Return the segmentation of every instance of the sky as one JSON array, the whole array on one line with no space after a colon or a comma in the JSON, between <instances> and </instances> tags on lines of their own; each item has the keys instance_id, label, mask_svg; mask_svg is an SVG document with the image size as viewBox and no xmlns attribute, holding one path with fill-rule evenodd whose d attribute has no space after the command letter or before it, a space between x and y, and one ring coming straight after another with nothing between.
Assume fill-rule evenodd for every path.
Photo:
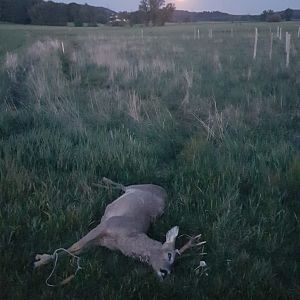
<instances>
[{"instance_id":1,"label":"sky","mask_svg":"<svg viewBox=\"0 0 300 300\"><path fill-rule=\"evenodd\" d=\"M177 9L182 9L192 11L204 11L202 10L212 11L216 10L236 14L257 14L261 13L264 9L283 10L289 8L300 9L300 0L166 0L166 3L175 3ZM137 10L140 0L71 0L53 0L56 2L60 2L69 3L73 2L82 4L87 3L91 5L97 6L101 6L109 8L115 11L124 11L122 10L132 11Z\"/></svg>"}]
</instances>

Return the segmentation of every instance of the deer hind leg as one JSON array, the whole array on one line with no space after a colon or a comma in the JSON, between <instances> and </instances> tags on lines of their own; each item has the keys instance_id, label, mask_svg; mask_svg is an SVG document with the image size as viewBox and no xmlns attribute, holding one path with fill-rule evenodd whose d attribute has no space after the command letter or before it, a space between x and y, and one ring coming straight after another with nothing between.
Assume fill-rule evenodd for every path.
<instances>
[{"instance_id":1,"label":"deer hind leg","mask_svg":"<svg viewBox=\"0 0 300 300\"><path fill-rule=\"evenodd\" d=\"M76 256L80 254L85 250L90 247L94 245L98 245L99 243L98 242L101 238L103 236L103 232L101 224L100 224L86 235L67 249L61 249L64 250L62 253L68 253L71 255ZM52 255L50 254L38 254L35 256L35 260L33 264L34 269L38 268L51 262L56 259L56 253L58 249Z\"/></svg>"},{"instance_id":2,"label":"deer hind leg","mask_svg":"<svg viewBox=\"0 0 300 300\"><path fill-rule=\"evenodd\" d=\"M126 192L126 187L123 185L119 183L117 183L105 177L103 177L102 180L104 183L112 187L112 188L121 190L125 192Z\"/></svg>"}]
</instances>

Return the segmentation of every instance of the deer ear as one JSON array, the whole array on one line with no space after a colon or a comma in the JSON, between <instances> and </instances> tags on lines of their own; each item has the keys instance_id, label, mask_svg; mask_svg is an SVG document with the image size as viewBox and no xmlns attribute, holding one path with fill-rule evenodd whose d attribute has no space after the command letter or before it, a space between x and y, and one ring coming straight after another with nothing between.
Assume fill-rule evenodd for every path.
<instances>
[{"instance_id":1,"label":"deer ear","mask_svg":"<svg viewBox=\"0 0 300 300\"><path fill-rule=\"evenodd\" d=\"M175 243L176 238L178 235L179 231L179 227L177 226L174 227L167 232L166 237L166 243Z\"/></svg>"}]
</instances>

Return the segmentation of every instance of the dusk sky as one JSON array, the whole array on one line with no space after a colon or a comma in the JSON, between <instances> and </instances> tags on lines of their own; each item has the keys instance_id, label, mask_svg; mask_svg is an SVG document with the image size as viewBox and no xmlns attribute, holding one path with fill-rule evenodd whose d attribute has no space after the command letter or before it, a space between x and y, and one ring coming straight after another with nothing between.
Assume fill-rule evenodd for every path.
<instances>
[{"instance_id":1,"label":"dusk sky","mask_svg":"<svg viewBox=\"0 0 300 300\"><path fill-rule=\"evenodd\" d=\"M239 14L256 14L261 13L264 9L283 10L289 8L300 8L300 0L253 0L249 1L245 0L176 0L172 1L166 1L166 3L175 3L177 9L183 9L193 11L201 11L206 10L210 11L215 10L232 13ZM91 5L98 6L103 6L111 9L117 11L126 10L130 11L137 10L140 0L71 0L55 0L55 2L60 2L69 3L74 2L82 4L87 3Z\"/></svg>"}]
</instances>

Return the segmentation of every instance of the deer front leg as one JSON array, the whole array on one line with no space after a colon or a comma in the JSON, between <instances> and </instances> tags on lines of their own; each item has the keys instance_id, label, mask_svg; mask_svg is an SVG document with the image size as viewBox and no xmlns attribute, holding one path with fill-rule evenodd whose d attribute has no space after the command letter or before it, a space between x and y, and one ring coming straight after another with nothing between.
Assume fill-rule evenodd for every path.
<instances>
[{"instance_id":1,"label":"deer front leg","mask_svg":"<svg viewBox=\"0 0 300 300\"><path fill-rule=\"evenodd\" d=\"M89 247L93 245L96 245L98 240L101 239L102 233L102 229L101 224L100 224L86 235L67 249L62 249L64 254L68 253L69 254L73 256L76 256L80 254L84 250ZM58 248L52 255L48 254L38 254L35 256L34 269L38 268L51 262L55 260L57 253Z\"/></svg>"},{"instance_id":2,"label":"deer front leg","mask_svg":"<svg viewBox=\"0 0 300 300\"><path fill-rule=\"evenodd\" d=\"M52 270L46 281L47 286L52 287L62 286L68 283L73 279L74 279L77 273L81 268L79 261L81 259L73 253L75 253L71 248L75 245L77 253L79 253L78 242L77 242L67 250L67 249L62 248L56 249L52 255L47 254L39 255L36 256L36 262L34 262L34 268L37 268L50 262L54 259L54 265ZM54 285L54 284L49 283L49 281L53 275L57 265L58 258L60 253L63 253L71 255L77 262L77 268L75 273L69 276L65 279L59 283Z\"/></svg>"},{"instance_id":3,"label":"deer front leg","mask_svg":"<svg viewBox=\"0 0 300 300\"><path fill-rule=\"evenodd\" d=\"M206 244L206 241L202 241L201 243L201 239L202 235L200 234L191 238L190 239L184 246L180 248L177 252L180 256L182 254L187 250L196 247Z\"/></svg>"},{"instance_id":4,"label":"deer front leg","mask_svg":"<svg viewBox=\"0 0 300 300\"><path fill-rule=\"evenodd\" d=\"M49 263L50 263L56 259L56 255L58 255L58 251L62 250L61 251L60 254L65 254L67 253L73 256L76 256L80 254L83 249L83 246L78 242L77 242L71 246L71 247L67 249L63 249L63 248L55 250L55 251L52 255L50 254L38 254L35 256L35 260L33 264L33 268L36 269L40 267Z\"/></svg>"}]
</instances>

